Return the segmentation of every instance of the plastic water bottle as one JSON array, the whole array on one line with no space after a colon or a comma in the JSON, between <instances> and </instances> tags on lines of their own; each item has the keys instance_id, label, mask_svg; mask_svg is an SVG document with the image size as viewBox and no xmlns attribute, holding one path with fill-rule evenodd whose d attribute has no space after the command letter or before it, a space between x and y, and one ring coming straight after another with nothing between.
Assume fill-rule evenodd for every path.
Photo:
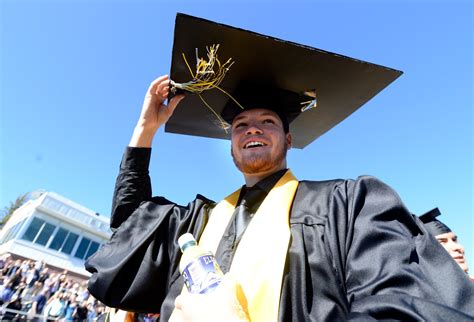
<instances>
[{"instance_id":1,"label":"plastic water bottle","mask_svg":"<svg viewBox=\"0 0 474 322\"><path fill-rule=\"evenodd\" d=\"M179 269L184 279L185 284L189 292L201 294L208 293L218 286L221 281L223 274L212 252L207 251L198 245L192 234L186 233L179 237L178 243L183 254L180 262Z\"/></svg>"}]
</instances>

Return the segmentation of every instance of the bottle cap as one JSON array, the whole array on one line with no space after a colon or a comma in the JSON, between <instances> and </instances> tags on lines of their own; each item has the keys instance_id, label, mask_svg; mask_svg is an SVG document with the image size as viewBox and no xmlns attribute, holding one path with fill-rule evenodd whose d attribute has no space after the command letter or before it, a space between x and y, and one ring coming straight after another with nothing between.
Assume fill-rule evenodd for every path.
<instances>
[{"instance_id":1,"label":"bottle cap","mask_svg":"<svg viewBox=\"0 0 474 322\"><path fill-rule=\"evenodd\" d=\"M189 242L191 245L196 245L197 243L194 237L191 233L185 233L178 238L178 243L182 251Z\"/></svg>"}]
</instances>

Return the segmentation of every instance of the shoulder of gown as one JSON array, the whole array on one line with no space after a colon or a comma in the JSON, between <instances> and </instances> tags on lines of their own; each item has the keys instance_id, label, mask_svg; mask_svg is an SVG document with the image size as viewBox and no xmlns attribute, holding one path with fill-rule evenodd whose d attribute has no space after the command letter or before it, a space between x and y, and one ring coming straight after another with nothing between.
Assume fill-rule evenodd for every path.
<instances>
[{"instance_id":1,"label":"shoulder of gown","mask_svg":"<svg viewBox=\"0 0 474 322\"><path fill-rule=\"evenodd\" d=\"M455 320L465 320L474 310L474 297L473 286L463 272L439 244L409 212L395 191L377 178L369 176L362 176L354 180L302 181L296 194L290 221L294 243L300 241L299 250L304 249L306 264L299 263L293 270L300 270L303 265L305 273L311 281L320 281L319 274L323 271L334 276L331 287L340 288L341 292L318 285L305 284L312 289L322 288L321 294L332 294L333 298L346 297L340 300L341 314L357 319L361 317L437 320L449 317ZM315 260L317 256L325 258L331 267L326 267L324 262ZM317 307L317 298L311 302L311 308ZM320 242L322 246L317 246L314 242ZM292 263L288 263L291 270Z\"/></svg>"},{"instance_id":2,"label":"shoulder of gown","mask_svg":"<svg viewBox=\"0 0 474 322\"><path fill-rule=\"evenodd\" d=\"M198 194L196 198L186 206L180 206L162 197L154 197L147 201L142 202L120 226L116 228L108 242L86 261L86 268L92 275L89 281L88 288L92 295L108 306L136 312L159 313L162 304L172 283L179 277L178 265L181 252L177 243L178 237L185 233L189 232L199 237L208 219L209 209L213 207L214 202Z\"/></svg>"}]
</instances>

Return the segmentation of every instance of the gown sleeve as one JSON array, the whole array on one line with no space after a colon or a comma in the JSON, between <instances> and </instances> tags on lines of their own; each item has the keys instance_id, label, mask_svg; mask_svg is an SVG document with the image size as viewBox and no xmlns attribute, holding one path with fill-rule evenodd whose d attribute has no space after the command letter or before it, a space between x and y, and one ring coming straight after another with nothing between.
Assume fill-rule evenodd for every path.
<instances>
[{"instance_id":1,"label":"gown sleeve","mask_svg":"<svg viewBox=\"0 0 474 322\"><path fill-rule=\"evenodd\" d=\"M113 197L111 219L110 225L113 230L121 225L142 202L151 200L152 194L151 183L149 175L149 166L151 155L151 148L143 148L127 147L121 161L119 173L116 180L115 188Z\"/></svg>"},{"instance_id":2,"label":"gown sleeve","mask_svg":"<svg viewBox=\"0 0 474 322\"><path fill-rule=\"evenodd\" d=\"M341 196L334 199L347 207L347 221L345 225L344 238L340 238L344 243L339 245L339 250L343 250L346 257L342 265L344 273L346 292L350 310L349 319L360 320L370 317L376 319L447 321L472 321L474 310L474 287L466 275L436 240L425 230L423 226L405 207L396 193L389 187L375 178L366 176L354 181L348 181L335 193Z\"/></svg>"},{"instance_id":3,"label":"gown sleeve","mask_svg":"<svg viewBox=\"0 0 474 322\"><path fill-rule=\"evenodd\" d=\"M148 171L151 149L141 148L127 148L122 161L115 188L111 219L112 237L102 248L86 261L86 268L92 275L89 281L88 288L92 295L108 306L136 312L158 313L170 289L179 276L178 266L181 253L176 239L182 234L190 232L196 236L200 235L207 219L208 209L213 202L200 195L186 206L179 206L162 197L151 197L151 187Z\"/></svg>"}]
</instances>

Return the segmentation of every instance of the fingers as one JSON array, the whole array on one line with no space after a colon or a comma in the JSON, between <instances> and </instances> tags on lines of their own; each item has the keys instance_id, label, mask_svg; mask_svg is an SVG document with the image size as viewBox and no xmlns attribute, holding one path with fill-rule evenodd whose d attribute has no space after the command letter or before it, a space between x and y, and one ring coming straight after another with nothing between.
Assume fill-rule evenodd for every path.
<instances>
[{"instance_id":1,"label":"fingers","mask_svg":"<svg viewBox=\"0 0 474 322\"><path fill-rule=\"evenodd\" d=\"M221 281L221 283L222 287L228 290L235 290L237 286L237 281L231 273L226 273L223 277Z\"/></svg>"},{"instance_id":2,"label":"fingers","mask_svg":"<svg viewBox=\"0 0 474 322\"><path fill-rule=\"evenodd\" d=\"M181 310L183 309L183 301L184 303L183 295L180 295L176 297L175 302L175 308Z\"/></svg>"},{"instance_id":3,"label":"fingers","mask_svg":"<svg viewBox=\"0 0 474 322\"><path fill-rule=\"evenodd\" d=\"M159 83L158 84L156 89L155 94L160 95L163 97L168 96L169 89L169 85L170 81L171 80L167 79Z\"/></svg>"},{"instance_id":4,"label":"fingers","mask_svg":"<svg viewBox=\"0 0 474 322\"><path fill-rule=\"evenodd\" d=\"M148 91L148 95L155 96L156 96L162 101L163 101L168 97L169 87L169 83L170 81L168 75L164 75L155 79L150 85Z\"/></svg>"},{"instance_id":5,"label":"fingers","mask_svg":"<svg viewBox=\"0 0 474 322\"><path fill-rule=\"evenodd\" d=\"M242 304L236 296L236 289L238 285L235 279L226 275L223 279L222 283L213 292L204 294L191 294L184 292L175 299L175 309L173 313L173 321L204 321L208 322L213 321L249 321L248 314L248 310L246 302Z\"/></svg>"},{"instance_id":6,"label":"fingers","mask_svg":"<svg viewBox=\"0 0 474 322\"><path fill-rule=\"evenodd\" d=\"M155 94L157 89L158 85L164 81L165 81L169 80L168 75L163 75L157 78L153 81L151 83L148 90L149 90L150 93Z\"/></svg>"},{"instance_id":7,"label":"fingers","mask_svg":"<svg viewBox=\"0 0 474 322\"><path fill-rule=\"evenodd\" d=\"M185 96L181 94L173 97L168 103L168 108L171 114L172 114L179 103Z\"/></svg>"}]
</instances>

